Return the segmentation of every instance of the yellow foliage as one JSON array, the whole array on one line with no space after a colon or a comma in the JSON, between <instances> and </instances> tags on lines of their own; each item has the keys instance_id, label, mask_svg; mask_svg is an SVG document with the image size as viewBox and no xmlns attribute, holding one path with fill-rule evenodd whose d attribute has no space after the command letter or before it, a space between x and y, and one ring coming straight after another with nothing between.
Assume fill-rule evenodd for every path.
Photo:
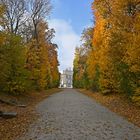
<instances>
[{"instance_id":1,"label":"yellow foliage","mask_svg":"<svg viewBox=\"0 0 140 140\"><path fill-rule=\"evenodd\" d=\"M39 89L43 89L57 86L59 79L58 62L57 57L57 53L55 49L56 49L52 44L46 41L46 31L48 28L48 26L46 22L42 21L41 20L38 26L38 36L39 36L38 40L33 40L28 44L27 59L27 68L30 70L31 74L31 79L35 81L36 85Z\"/></svg>"}]
</instances>

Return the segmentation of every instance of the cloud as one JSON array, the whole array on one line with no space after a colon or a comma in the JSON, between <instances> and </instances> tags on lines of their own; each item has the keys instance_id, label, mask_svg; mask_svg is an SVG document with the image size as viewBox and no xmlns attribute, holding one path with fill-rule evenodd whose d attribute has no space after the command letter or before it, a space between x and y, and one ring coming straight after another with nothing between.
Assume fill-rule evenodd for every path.
<instances>
[{"instance_id":1,"label":"cloud","mask_svg":"<svg viewBox=\"0 0 140 140\"><path fill-rule=\"evenodd\" d=\"M58 55L60 64L60 68L58 69L63 70L69 67L73 67L73 63L75 48L77 46L80 44L80 35L77 34L74 30L70 22L62 19L53 19L49 21L49 24L50 28L54 28L56 32L54 40L55 43L58 44L59 49L58 50Z\"/></svg>"}]
</instances>

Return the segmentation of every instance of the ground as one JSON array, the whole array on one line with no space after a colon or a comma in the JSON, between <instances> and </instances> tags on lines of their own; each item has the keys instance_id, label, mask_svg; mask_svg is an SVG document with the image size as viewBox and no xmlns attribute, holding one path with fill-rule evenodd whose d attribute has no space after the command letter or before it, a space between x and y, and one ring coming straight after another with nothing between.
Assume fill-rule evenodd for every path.
<instances>
[{"instance_id":1,"label":"ground","mask_svg":"<svg viewBox=\"0 0 140 140\"><path fill-rule=\"evenodd\" d=\"M25 134L28 129L27 129L30 125L31 124L39 117L38 113L36 111L35 106L43 100L47 98L51 95L57 92L63 91L60 89L52 89L48 90L39 92L34 92L26 93L22 95L12 95L10 94L0 93L0 99L11 100L17 101L23 104L25 104L28 106L24 108L22 108L5 104L1 103L0 104L0 111L11 112L17 112L18 114L16 118L10 119L5 119L0 117L0 140L15 140L15 138L23 134ZM24 140L26 140L25 138Z\"/></svg>"},{"instance_id":2,"label":"ground","mask_svg":"<svg viewBox=\"0 0 140 140\"><path fill-rule=\"evenodd\" d=\"M84 95L73 89L65 89L65 90L59 93L54 94L37 105L36 109L40 116L37 121L32 124L29 128L27 133L23 136L17 139L18 140L139 140L140 138L140 128L131 123L127 121L122 117L112 112L105 107L101 105L94 100Z\"/></svg>"},{"instance_id":3,"label":"ground","mask_svg":"<svg viewBox=\"0 0 140 140\"><path fill-rule=\"evenodd\" d=\"M110 110L113 112L117 113L118 115L122 116L127 120L131 122L139 127L140 127L140 106L136 106L136 104L132 102L129 97L125 95L127 94L119 93L113 93L106 95L104 95L98 92L94 92L90 90L82 89L78 89L78 91L79 91L87 96L88 96L104 106L105 106Z\"/></svg>"}]
</instances>

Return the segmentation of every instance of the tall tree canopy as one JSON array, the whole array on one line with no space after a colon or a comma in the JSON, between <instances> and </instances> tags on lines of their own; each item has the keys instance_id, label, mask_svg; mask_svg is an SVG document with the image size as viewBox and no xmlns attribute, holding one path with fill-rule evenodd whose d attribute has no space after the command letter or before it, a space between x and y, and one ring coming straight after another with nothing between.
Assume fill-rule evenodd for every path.
<instances>
[{"instance_id":1,"label":"tall tree canopy","mask_svg":"<svg viewBox=\"0 0 140 140\"><path fill-rule=\"evenodd\" d=\"M95 23L94 27L92 31L92 45L91 50L87 52L87 48L86 45L79 48L86 51L86 56L88 56L82 65L87 67L85 76L83 80L89 81L90 88L95 89L104 93L123 93L131 99L138 104L140 104L140 54L140 47L139 43L140 39L140 2L137 0L119 0L121 1L115 0L94 0L92 7L95 19ZM83 54L78 52L78 56L76 51L74 66L74 70L77 69L77 70L74 74L74 79L79 78L78 74L81 71L85 71L85 67L81 67L81 59L84 59ZM85 83L84 85L81 87L85 87Z\"/></svg>"},{"instance_id":2,"label":"tall tree canopy","mask_svg":"<svg viewBox=\"0 0 140 140\"><path fill-rule=\"evenodd\" d=\"M22 93L28 90L37 89L43 90L48 88L57 87L59 83L59 77L58 64L59 66L57 55L57 45L52 42L52 39L54 36L55 31L52 29L50 29L47 21L47 17L48 17L52 6L51 5L50 0L28 0L30 1L24 0L0 0L0 67L1 71L0 76L0 91L12 93L17 94Z\"/></svg>"}]
</instances>

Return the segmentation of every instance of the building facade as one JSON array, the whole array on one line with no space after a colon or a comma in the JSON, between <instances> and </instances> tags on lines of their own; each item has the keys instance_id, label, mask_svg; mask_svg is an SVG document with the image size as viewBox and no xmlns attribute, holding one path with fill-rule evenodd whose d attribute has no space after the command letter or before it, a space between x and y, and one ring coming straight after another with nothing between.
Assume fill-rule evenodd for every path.
<instances>
[{"instance_id":1,"label":"building facade","mask_svg":"<svg viewBox=\"0 0 140 140\"><path fill-rule=\"evenodd\" d=\"M65 70L64 70L62 74L61 73L60 82L60 88L73 88L73 72L70 68Z\"/></svg>"}]
</instances>

